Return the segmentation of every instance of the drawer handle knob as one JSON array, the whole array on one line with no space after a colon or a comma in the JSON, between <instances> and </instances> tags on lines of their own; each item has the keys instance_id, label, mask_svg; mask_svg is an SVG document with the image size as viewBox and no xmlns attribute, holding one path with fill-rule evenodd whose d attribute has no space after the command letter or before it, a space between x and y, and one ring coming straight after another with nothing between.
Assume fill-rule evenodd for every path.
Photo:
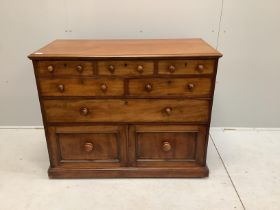
<instances>
[{"instance_id":1,"label":"drawer handle knob","mask_svg":"<svg viewBox=\"0 0 280 210\"><path fill-rule=\"evenodd\" d=\"M142 65L138 65L137 67L137 71L140 73L142 73L144 69L144 66Z\"/></svg>"},{"instance_id":2,"label":"drawer handle knob","mask_svg":"<svg viewBox=\"0 0 280 210\"><path fill-rule=\"evenodd\" d=\"M153 90L152 84L149 83L145 85L145 90L148 92L152 91L152 88Z\"/></svg>"},{"instance_id":3,"label":"drawer handle knob","mask_svg":"<svg viewBox=\"0 0 280 210\"><path fill-rule=\"evenodd\" d=\"M196 86L192 83L189 83L188 85L187 83L187 87L191 92L194 88Z\"/></svg>"},{"instance_id":4,"label":"drawer handle knob","mask_svg":"<svg viewBox=\"0 0 280 210\"><path fill-rule=\"evenodd\" d=\"M164 110L167 115L170 115L172 111L172 108L170 107L166 107Z\"/></svg>"},{"instance_id":5,"label":"drawer handle knob","mask_svg":"<svg viewBox=\"0 0 280 210\"><path fill-rule=\"evenodd\" d=\"M92 152L94 148L93 143L89 142L88 142L84 144L84 151L87 152Z\"/></svg>"},{"instance_id":6,"label":"drawer handle knob","mask_svg":"<svg viewBox=\"0 0 280 210\"><path fill-rule=\"evenodd\" d=\"M89 111L90 110L86 107L82 107L80 110L80 113L85 116L88 115Z\"/></svg>"},{"instance_id":7,"label":"drawer handle knob","mask_svg":"<svg viewBox=\"0 0 280 210\"><path fill-rule=\"evenodd\" d=\"M104 92L106 92L108 88L106 84L102 84L101 86L101 90Z\"/></svg>"},{"instance_id":8,"label":"drawer handle knob","mask_svg":"<svg viewBox=\"0 0 280 210\"><path fill-rule=\"evenodd\" d=\"M115 66L111 64L111 65L108 66L108 70L113 74L115 71Z\"/></svg>"},{"instance_id":9,"label":"drawer handle knob","mask_svg":"<svg viewBox=\"0 0 280 210\"><path fill-rule=\"evenodd\" d=\"M166 152L170 151L172 148L171 144L170 143L166 141L167 142L163 142L162 146L162 150Z\"/></svg>"},{"instance_id":10,"label":"drawer handle knob","mask_svg":"<svg viewBox=\"0 0 280 210\"><path fill-rule=\"evenodd\" d=\"M59 84L58 87L58 88L60 92L64 92L64 85L63 84Z\"/></svg>"},{"instance_id":11,"label":"drawer handle knob","mask_svg":"<svg viewBox=\"0 0 280 210\"><path fill-rule=\"evenodd\" d=\"M49 65L47 68L47 69L51 74L54 70L54 66L53 65Z\"/></svg>"},{"instance_id":12,"label":"drawer handle knob","mask_svg":"<svg viewBox=\"0 0 280 210\"><path fill-rule=\"evenodd\" d=\"M76 67L76 69L80 74L83 70L83 66L79 65Z\"/></svg>"},{"instance_id":13,"label":"drawer handle knob","mask_svg":"<svg viewBox=\"0 0 280 210\"><path fill-rule=\"evenodd\" d=\"M173 65L170 65L168 68L170 73L174 73L176 69L177 68Z\"/></svg>"},{"instance_id":14,"label":"drawer handle knob","mask_svg":"<svg viewBox=\"0 0 280 210\"><path fill-rule=\"evenodd\" d=\"M200 64L197 65L197 69L200 73L201 72L204 70L204 65Z\"/></svg>"}]
</instances>

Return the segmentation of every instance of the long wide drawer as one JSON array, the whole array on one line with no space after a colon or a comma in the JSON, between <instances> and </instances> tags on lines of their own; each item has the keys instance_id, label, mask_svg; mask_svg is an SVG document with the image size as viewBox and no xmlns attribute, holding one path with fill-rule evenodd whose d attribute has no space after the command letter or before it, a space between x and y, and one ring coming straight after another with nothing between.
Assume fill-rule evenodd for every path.
<instances>
[{"instance_id":1,"label":"long wide drawer","mask_svg":"<svg viewBox=\"0 0 280 210\"><path fill-rule=\"evenodd\" d=\"M44 100L43 104L45 111L47 122L129 122L203 122L208 122L209 118L209 113L210 101L206 100L173 99L156 99L158 100L150 99L112 99L106 100L96 99L98 100L89 99L87 100Z\"/></svg>"}]
</instances>

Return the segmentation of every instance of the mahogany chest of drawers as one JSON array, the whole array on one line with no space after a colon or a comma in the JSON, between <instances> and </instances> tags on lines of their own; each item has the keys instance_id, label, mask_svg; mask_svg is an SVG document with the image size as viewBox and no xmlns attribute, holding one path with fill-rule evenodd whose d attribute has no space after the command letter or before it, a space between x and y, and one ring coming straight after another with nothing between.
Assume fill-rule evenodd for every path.
<instances>
[{"instance_id":1,"label":"mahogany chest of drawers","mask_svg":"<svg viewBox=\"0 0 280 210\"><path fill-rule=\"evenodd\" d=\"M216 50L200 39L172 39L168 40L57 40L28 56L33 62L50 160L49 177L54 178L128 177L203 177L208 176L208 169L206 163L208 136L218 60L222 55Z\"/></svg>"}]
</instances>

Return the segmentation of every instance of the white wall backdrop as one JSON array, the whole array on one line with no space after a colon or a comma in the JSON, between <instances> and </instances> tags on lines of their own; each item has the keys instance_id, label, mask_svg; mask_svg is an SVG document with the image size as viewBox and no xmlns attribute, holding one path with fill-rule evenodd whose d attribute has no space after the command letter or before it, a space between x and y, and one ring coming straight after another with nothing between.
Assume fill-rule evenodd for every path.
<instances>
[{"instance_id":1,"label":"white wall backdrop","mask_svg":"<svg viewBox=\"0 0 280 210\"><path fill-rule=\"evenodd\" d=\"M279 95L280 86L278 82L280 75L278 62L280 57L278 50L280 46L279 12L280 2L275 0L259 1L249 0L245 1L215 0L208 1L202 0L117 0L78 0L50 0L46 1L34 0L19 1L13 0L0 0L0 119L0 125L42 125L32 65L26 56L54 39L75 39L152 38L185 38L200 37L219 49L224 55L219 66L212 122L212 126L280 127L280 121L280 100Z\"/></svg>"}]
</instances>

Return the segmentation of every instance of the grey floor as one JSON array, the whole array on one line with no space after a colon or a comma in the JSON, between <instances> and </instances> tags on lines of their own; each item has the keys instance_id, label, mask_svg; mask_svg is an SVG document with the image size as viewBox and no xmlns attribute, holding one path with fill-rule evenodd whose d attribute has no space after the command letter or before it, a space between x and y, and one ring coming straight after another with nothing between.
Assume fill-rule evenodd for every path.
<instances>
[{"instance_id":1,"label":"grey floor","mask_svg":"<svg viewBox=\"0 0 280 210\"><path fill-rule=\"evenodd\" d=\"M106 179L62 180L49 180L46 171L48 167L48 159L43 129L0 129L0 210L60 210L64 209L71 210L96 210L101 209L128 210L141 209L178 210L182 209L217 210L243 209L260 210L280 210L280 130L252 129L227 130L216 128L211 130L208 154L208 165L210 169L210 177L201 179Z\"/></svg>"}]
</instances>

